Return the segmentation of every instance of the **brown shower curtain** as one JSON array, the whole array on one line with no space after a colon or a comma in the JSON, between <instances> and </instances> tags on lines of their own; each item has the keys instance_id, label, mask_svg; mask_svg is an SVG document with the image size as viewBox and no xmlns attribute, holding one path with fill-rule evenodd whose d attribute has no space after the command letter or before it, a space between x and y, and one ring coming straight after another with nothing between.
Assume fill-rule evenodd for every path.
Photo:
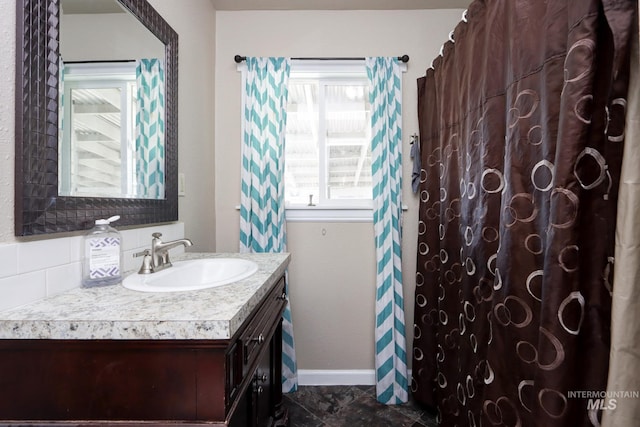
<instances>
[{"instance_id":1,"label":"brown shower curtain","mask_svg":"<svg viewBox=\"0 0 640 427\"><path fill-rule=\"evenodd\" d=\"M438 409L442 426L586 426L598 424L600 406L608 403L588 399L606 389L609 352L611 297L617 196L624 137L629 60L629 43L638 2L627 0L507 0L475 1L468 7L468 23L460 23L454 33L455 43L448 43L425 77L418 80L418 102L422 169L415 306L412 389L415 400Z\"/></svg>"}]
</instances>

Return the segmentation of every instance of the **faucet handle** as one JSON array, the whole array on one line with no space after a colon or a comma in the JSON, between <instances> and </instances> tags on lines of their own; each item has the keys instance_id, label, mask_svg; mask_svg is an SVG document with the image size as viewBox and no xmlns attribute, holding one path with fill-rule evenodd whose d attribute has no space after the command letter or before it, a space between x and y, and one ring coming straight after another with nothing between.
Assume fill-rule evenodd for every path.
<instances>
[{"instance_id":1,"label":"faucet handle","mask_svg":"<svg viewBox=\"0 0 640 427\"><path fill-rule=\"evenodd\" d=\"M160 238L162 235L163 234L159 232L155 232L151 234L154 239L160 239Z\"/></svg>"},{"instance_id":2,"label":"faucet handle","mask_svg":"<svg viewBox=\"0 0 640 427\"><path fill-rule=\"evenodd\" d=\"M151 253L149 249L142 250L144 251L132 254L134 257L138 257L142 256L143 260L142 264L137 274L149 274L153 272Z\"/></svg>"},{"instance_id":3,"label":"faucet handle","mask_svg":"<svg viewBox=\"0 0 640 427\"><path fill-rule=\"evenodd\" d=\"M136 257L147 256L151 254L149 249L146 249L140 252L136 253L133 254L133 257Z\"/></svg>"}]
</instances>

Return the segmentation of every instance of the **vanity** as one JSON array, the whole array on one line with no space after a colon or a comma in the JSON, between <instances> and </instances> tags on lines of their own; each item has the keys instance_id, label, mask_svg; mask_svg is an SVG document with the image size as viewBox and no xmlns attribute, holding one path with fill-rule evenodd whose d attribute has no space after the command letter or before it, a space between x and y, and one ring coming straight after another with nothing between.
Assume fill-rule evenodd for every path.
<instances>
[{"instance_id":1,"label":"vanity","mask_svg":"<svg viewBox=\"0 0 640 427\"><path fill-rule=\"evenodd\" d=\"M282 347L282 314L287 303L284 274L290 258L290 254L189 254L182 255L183 259L234 257L248 259L258 264L258 271L250 277L228 285L188 292L137 292L118 285L102 288L76 289L37 302L0 313L0 423L87 425L123 424L245 426L288 426L287 410L282 405L281 379Z\"/></svg>"}]
</instances>

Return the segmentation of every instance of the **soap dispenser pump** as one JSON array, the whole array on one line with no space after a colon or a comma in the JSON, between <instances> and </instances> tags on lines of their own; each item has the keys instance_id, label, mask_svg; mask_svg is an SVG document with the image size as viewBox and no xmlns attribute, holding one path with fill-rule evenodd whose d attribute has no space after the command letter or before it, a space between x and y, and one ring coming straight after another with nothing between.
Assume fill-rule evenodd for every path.
<instances>
[{"instance_id":1,"label":"soap dispenser pump","mask_svg":"<svg viewBox=\"0 0 640 427\"><path fill-rule=\"evenodd\" d=\"M95 225L84 237L83 247L84 251L82 283L83 287L94 287L112 285L122 282L122 263L123 259L122 252L122 239L120 233L109 224L117 220L121 217L117 215L106 219L99 219L95 221Z\"/></svg>"}]
</instances>

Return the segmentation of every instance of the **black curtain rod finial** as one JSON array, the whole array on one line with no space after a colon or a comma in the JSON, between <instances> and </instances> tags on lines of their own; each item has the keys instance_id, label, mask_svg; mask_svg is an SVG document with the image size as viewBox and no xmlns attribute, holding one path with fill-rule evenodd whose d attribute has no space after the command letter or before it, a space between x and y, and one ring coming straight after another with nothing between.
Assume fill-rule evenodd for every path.
<instances>
[{"instance_id":1,"label":"black curtain rod finial","mask_svg":"<svg viewBox=\"0 0 640 427\"><path fill-rule=\"evenodd\" d=\"M330 60L352 60L365 59L363 58L354 58L350 57L346 58L335 57L327 58L320 58L316 57L310 58L305 58L299 57L301 58L293 58L291 59L302 60L308 59L317 60L325 59ZM237 63L240 63L246 60L247 56L235 55L233 60ZM409 62L409 56L405 54L396 58L401 62L405 63Z\"/></svg>"}]
</instances>

